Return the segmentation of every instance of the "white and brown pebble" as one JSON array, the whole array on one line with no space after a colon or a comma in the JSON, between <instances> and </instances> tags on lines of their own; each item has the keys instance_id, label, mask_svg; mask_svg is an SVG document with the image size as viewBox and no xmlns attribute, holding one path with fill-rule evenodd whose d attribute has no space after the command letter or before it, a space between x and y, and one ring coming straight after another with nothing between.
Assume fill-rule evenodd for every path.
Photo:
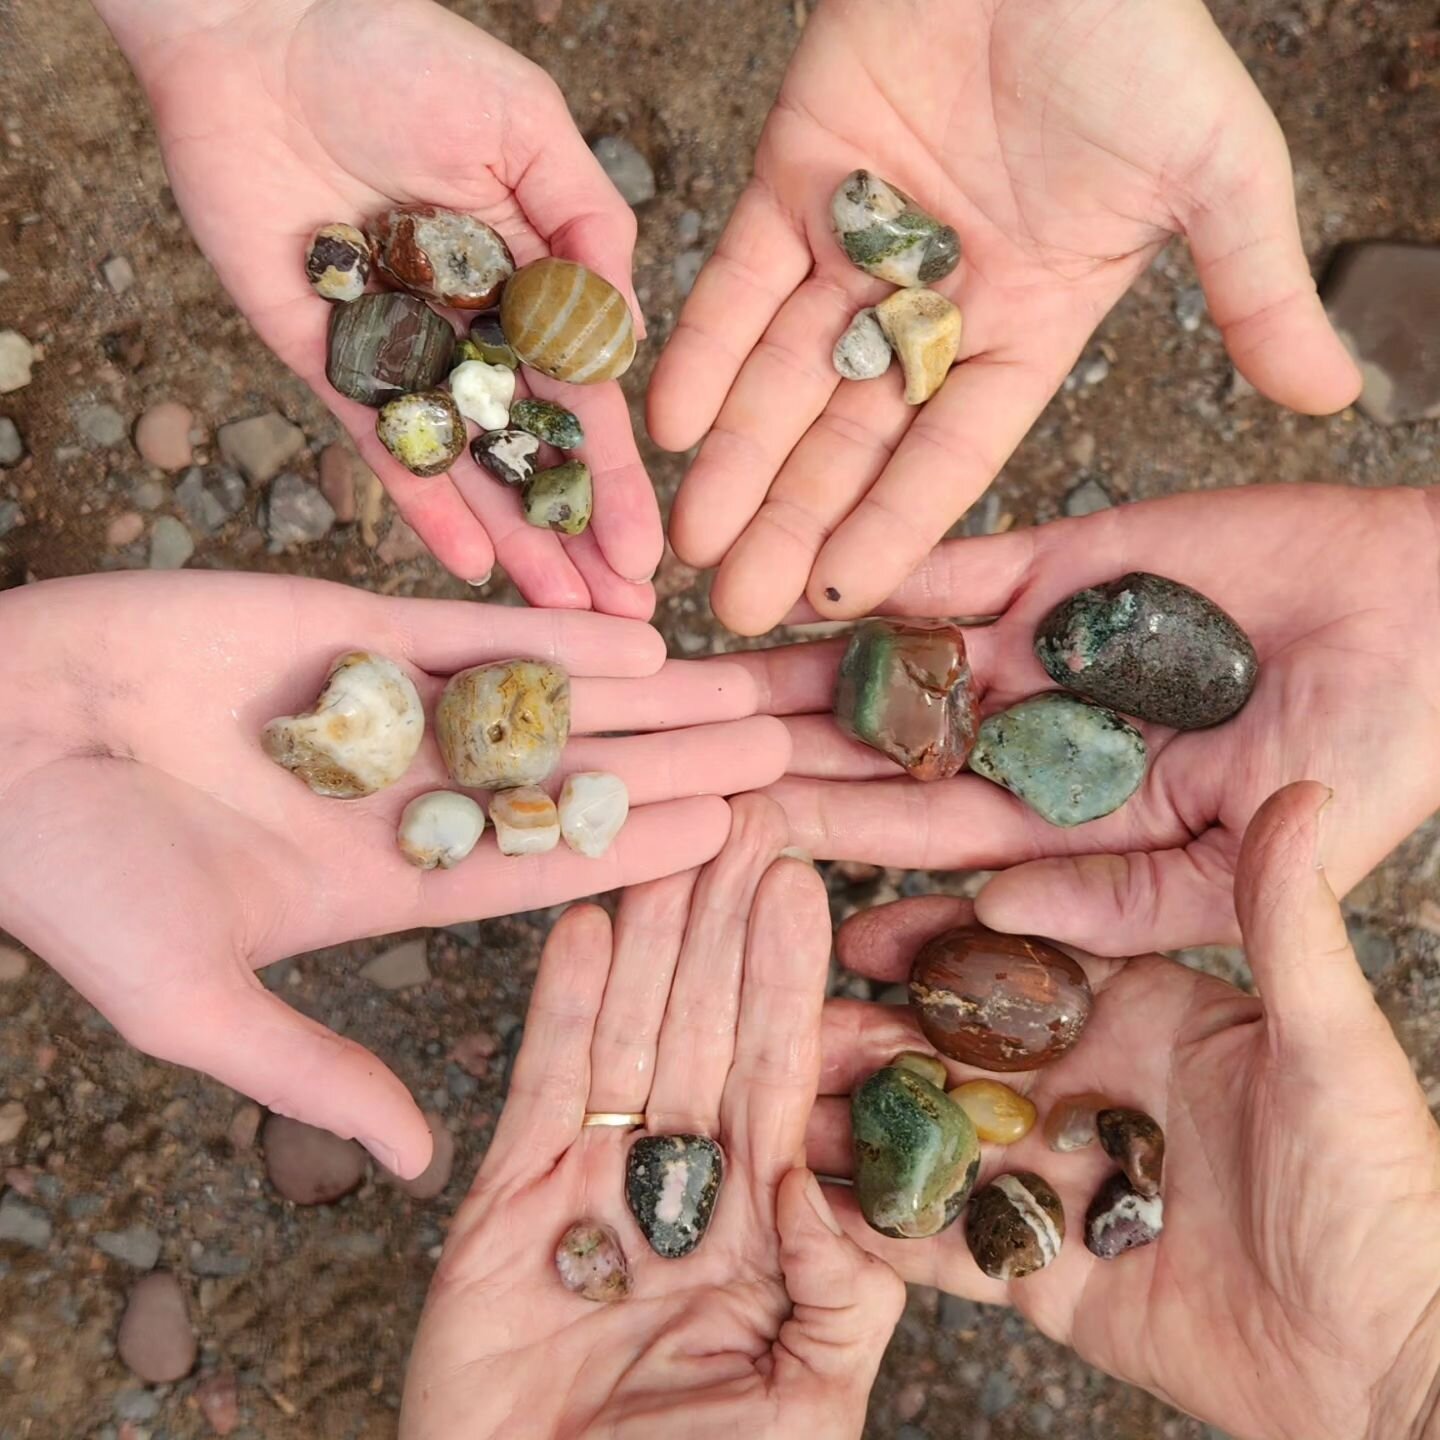
<instances>
[{"instance_id":1,"label":"white and brown pebble","mask_svg":"<svg viewBox=\"0 0 1440 1440\"><path fill-rule=\"evenodd\" d=\"M1163 1199L1158 1195L1149 1198L1137 1192L1123 1172L1116 1172L1105 1182L1087 1210L1085 1225L1085 1242L1088 1249L1099 1258L1112 1259L1130 1250L1149 1245L1158 1239L1163 1229Z\"/></svg>"},{"instance_id":2,"label":"white and brown pebble","mask_svg":"<svg viewBox=\"0 0 1440 1440\"><path fill-rule=\"evenodd\" d=\"M590 1301L608 1303L623 1299L631 1292L631 1278L627 1261L619 1236L613 1228L596 1220L584 1219L570 1226L557 1244L554 1263L566 1289Z\"/></svg>"},{"instance_id":3,"label":"white and brown pebble","mask_svg":"<svg viewBox=\"0 0 1440 1440\"><path fill-rule=\"evenodd\" d=\"M1019 1279L1045 1269L1058 1255L1066 1232L1063 1205L1051 1185L1034 1172L1019 1171L999 1176L970 1196L966 1214L966 1239L972 1254L984 1273L999 1280Z\"/></svg>"}]
</instances>

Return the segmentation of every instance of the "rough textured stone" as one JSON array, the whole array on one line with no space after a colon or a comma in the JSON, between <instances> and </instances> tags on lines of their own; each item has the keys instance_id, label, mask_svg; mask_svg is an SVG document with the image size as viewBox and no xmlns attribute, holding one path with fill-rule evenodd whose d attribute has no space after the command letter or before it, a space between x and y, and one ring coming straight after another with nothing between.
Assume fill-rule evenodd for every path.
<instances>
[{"instance_id":1,"label":"rough textured stone","mask_svg":"<svg viewBox=\"0 0 1440 1440\"><path fill-rule=\"evenodd\" d=\"M624 136L606 135L592 142L591 148L606 174L624 199L633 207L653 199L656 193L655 175L650 162L636 146Z\"/></svg>"},{"instance_id":2,"label":"rough textured stone","mask_svg":"<svg viewBox=\"0 0 1440 1440\"><path fill-rule=\"evenodd\" d=\"M634 1142L626 1159L626 1201L650 1247L663 1258L680 1258L693 1252L702 1240L712 1217L724 1174L724 1154L712 1139L697 1135L643 1135Z\"/></svg>"},{"instance_id":3,"label":"rough textured stone","mask_svg":"<svg viewBox=\"0 0 1440 1440\"><path fill-rule=\"evenodd\" d=\"M14 421L5 417L0 417L0 469L15 466L23 458L25 451L23 440Z\"/></svg>"},{"instance_id":4,"label":"rough textured stone","mask_svg":"<svg viewBox=\"0 0 1440 1440\"><path fill-rule=\"evenodd\" d=\"M78 406L74 413L76 427L84 441L90 446L104 448L113 448L123 443L129 430L124 417L112 406L101 403Z\"/></svg>"},{"instance_id":5,"label":"rough textured stone","mask_svg":"<svg viewBox=\"0 0 1440 1440\"><path fill-rule=\"evenodd\" d=\"M928 214L903 191L871 172L859 169L848 176L835 191L831 206L832 225L842 248L850 261L872 276L905 288L931 284L951 273L959 262L961 249L957 233Z\"/></svg>"},{"instance_id":6,"label":"rough textured stone","mask_svg":"<svg viewBox=\"0 0 1440 1440\"><path fill-rule=\"evenodd\" d=\"M245 482L237 471L220 466L192 467L185 474L176 488L174 499L192 529L205 536L212 536L245 507L248 495Z\"/></svg>"},{"instance_id":7,"label":"rough textured stone","mask_svg":"<svg viewBox=\"0 0 1440 1440\"><path fill-rule=\"evenodd\" d=\"M280 415L270 412L226 424L219 429L217 437L220 454L225 463L238 469L253 486L265 485L277 476L287 464L306 447L304 432Z\"/></svg>"},{"instance_id":8,"label":"rough textured stone","mask_svg":"<svg viewBox=\"0 0 1440 1440\"><path fill-rule=\"evenodd\" d=\"M1069 828L1109 814L1127 801L1144 780L1148 750L1141 734L1113 711L1060 692L1048 692L1028 699L991 716L982 723L968 761L974 772L1007 788L1051 824Z\"/></svg>"},{"instance_id":9,"label":"rough textured stone","mask_svg":"<svg viewBox=\"0 0 1440 1440\"><path fill-rule=\"evenodd\" d=\"M911 405L922 405L940 389L957 357L962 331L961 313L951 302L936 292L922 289L901 289L875 306L876 317L887 339L900 360L905 376L905 401Z\"/></svg>"},{"instance_id":10,"label":"rough textured stone","mask_svg":"<svg viewBox=\"0 0 1440 1440\"><path fill-rule=\"evenodd\" d=\"M24 336L13 330L0 330L0 394L17 391L30 383L35 356L34 348Z\"/></svg>"},{"instance_id":11,"label":"rough textured stone","mask_svg":"<svg viewBox=\"0 0 1440 1440\"><path fill-rule=\"evenodd\" d=\"M1159 1238L1163 1228L1163 1201L1159 1196L1147 1197L1140 1195L1132 1186L1124 1173L1117 1172L1104 1183L1087 1210L1085 1225L1085 1240L1087 1248L1100 1259L1113 1259L1129 1250L1149 1245Z\"/></svg>"},{"instance_id":12,"label":"rough textured stone","mask_svg":"<svg viewBox=\"0 0 1440 1440\"><path fill-rule=\"evenodd\" d=\"M1019 1171L997 1177L971 1196L966 1215L966 1241L979 1269L992 1278L1008 1281L1023 1278L1046 1268L1059 1254L1066 1230L1062 1202L1050 1184L1034 1172Z\"/></svg>"},{"instance_id":13,"label":"rough textured stone","mask_svg":"<svg viewBox=\"0 0 1440 1440\"><path fill-rule=\"evenodd\" d=\"M591 1302L608 1303L625 1298L631 1291L631 1276L622 1244L614 1228L595 1220L582 1220L569 1227L556 1246L555 1262L560 1278L566 1289Z\"/></svg>"},{"instance_id":14,"label":"rough textured stone","mask_svg":"<svg viewBox=\"0 0 1440 1440\"><path fill-rule=\"evenodd\" d=\"M271 547L278 552L291 546L313 543L327 536L335 523L335 513L319 489L292 473L286 473L276 478L269 490L265 505L265 524Z\"/></svg>"},{"instance_id":15,"label":"rough textured stone","mask_svg":"<svg viewBox=\"0 0 1440 1440\"><path fill-rule=\"evenodd\" d=\"M463 417L486 431L502 430L506 425L516 386L515 370L503 365L491 364L479 359L464 359L450 374L448 382L450 393Z\"/></svg>"},{"instance_id":16,"label":"rough textured stone","mask_svg":"<svg viewBox=\"0 0 1440 1440\"><path fill-rule=\"evenodd\" d=\"M262 1142L267 1173L272 1184L283 1197L300 1206L333 1203L357 1189L366 1174L366 1154L360 1145L288 1117L271 1114L263 1126Z\"/></svg>"},{"instance_id":17,"label":"rough textured stone","mask_svg":"<svg viewBox=\"0 0 1440 1440\"><path fill-rule=\"evenodd\" d=\"M110 1257L139 1270L146 1271L153 1269L158 1262L161 1248L161 1237L153 1228L141 1225L133 1225L122 1231L114 1232L102 1232L96 1235L94 1244L100 1251Z\"/></svg>"},{"instance_id":18,"label":"rough textured stone","mask_svg":"<svg viewBox=\"0 0 1440 1440\"><path fill-rule=\"evenodd\" d=\"M0 1246L9 1243L31 1249L44 1250L50 1243L52 1228L49 1216L43 1209L26 1201L12 1191L0 1198Z\"/></svg>"},{"instance_id":19,"label":"rough textured stone","mask_svg":"<svg viewBox=\"0 0 1440 1440\"><path fill-rule=\"evenodd\" d=\"M873 307L858 311L832 351L832 365L842 377L857 381L878 378L889 370L894 354L890 343L877 318Z\"/></svg>"},{"instance_id":20,"label":"rough textured stone","mask_svg":"<svg viewBox=\"0 0 1440 1440\"><path fill-rule=\"evenodd\" d=\"M911 1001L927 1040L947 1057L991 1071L1031 1070L1053 1061L1076 1044L1091 1013L1092 993L1083 971L1072 958L1040 939L998 933L974 924L947 931L926 943L916 956L909 983Z\"/></svg>"},{"instance_id":21,"label":"rough textured stone","mask_svg":"<svg viewBox=\"0 0 1440 1440\"><path fill-rule=\"evenodd\" d=\"M567 674L557 666L538 661L518 660L473 667L455 674L446 685L435 712L437 738L444 759L457 784L467 788L491 789L540 784L548 778L558 763L570 729L570 688Z\"/></svg>"},{"instance_id":22,"label":"rough textured stone","mask_svg":"<svg viewBox=\"0 0 1440 1440\"><path fill-rule=\"evenodd\" d=\"M1212 601L1188 586L1161 576L1139 572L1076 593L1049 612L1036 631L1035 653L1051 678L1073 692L1150 722L1188 730L1216 725L1236 713L1248 699L1258 678L1259 664L1253 645L1235 621Z\"/></svg>"},{"instance_id":23,"label":"rough textured stone","mask_svg":"<svg viewBox=\"0 0 1440 1440\"><path fill-rule=\"evenodd\" d=\"M122 296L132 288L135 282L135 274L133 266L129 259L122 255L114 255L107 258L101 265L102 274L107 285L116 296Z\"/></svg>"},{"instance_id":24,"label":"rough textured stone","mask_svg":"<svg viewBox=\"0 0 1440 1440\"><path fill-rule=\"evenodd\" d=\"M369 960L360 970L361 977L383 990L399 990L427 983L431 977L427 957L427 941L422 937L400 943Z\"/></svg>"},{"instance_id":25,"label":"rough textured stone","mask_svg":"<svg viewBox=\"0 0 1440 1440\"><path fill-rule=\"evenodd\" d=\"M428 389L439 383L450 371L456 337L450 323L415 296L389 292L364 295L352 303L332 307L328 336L327 377L338 393L377 408L402 395Z\"/></svg>"},{"instance_id":26,"label":"rough textured stone","mask_svg":"<svg viewBox=\"0 0 1440 1440\"><path fill-rule=\"evenodd\" d=\"M523 488L522 501L526 523L572 536L583 533L589 525L593 509L593 483L589 467L580 460L570 460L560 465L536 472Z\"/></svg>"},{"instance_id":27,"label":"rough textured stone","mask_svg":"<svg viewBox=\"0 0 1440 1440\"><path fill-rule=\"evenodd\" d=\"M162 401L148 408L136 424L134 439L137 450L146 461L166 471L179 471L191 465L193 456L190 433L194 424L194 414L187 406L173 401Z\"/></svg>"},{"instance_id":28,"label":"rough textured stone","mask_svg":"<svg viewBox=\"0 0 1440 1440\"><path fill-rule=\"evenodd\" d=\"M434 389L398 397L386 403L378 413L376 434L393 457L417 476L428 477L444 473L464 451L467 435L465 420L454 398L446 391ZM513 387L513 375L501 367L492 367L499 373L504 373Z\"/></svg>"},{"instance_id":29,"label":"rough textured stone","mask_svg":"<svg viewBox=\"0 0 1440 1440\"><path fill-rule=\"evenodd\" d=\"M1149 1115L1137 1110L1117 1107L1100 1110L1095 1118L1100 1145L1110 1157L1120 1163L1132 1187L1142 1196L1152 1198L1160 1193L1165 1151L1165 1136L1159 1124Z\"/></svg>"},{"instance_id":30,"label":"rough textured stone","mask_svg":"<svg viewBox=\"0 0 1440 1440\"><path fill-rule=\"evenodd\" d=\"M510 412L510 426L522 430L559 449L568 450L577 448L584 443L584 432L579 418L564 407L549 401L526 398L515 403Z\"/></svg>"},{"instance_id":31,"label":"rough textured stone","mask_svg":"<svg viewBox=\"0 0 1440 1440\"><path fill-rule=\"evenodd\" d=\"M484 310L494 305L514 271L514 260L504 240L497 231L474 216L422 203L397 206L381 214L369 227L376 268L388 282L426 300L461 310Z\"/></svg>"},{"instance_id":32,"label":"rough textured stone","mask_svg":"<svg viewBox=\"0 0 1440 1440\"><path fill-rule=\"evenodd\" d=\"M182 522L172 516L159 516L152 527L148 567L153 570L172 570L182 568L194 554L195 544L188 530Z\"/></svg>"},{"instance_id":33,"label":"rough textured stone","mask_svg":"<svg viewBox=\"0 0 1440 1440\"><path fill-rule=\"evenodd\" d=\"M960 1216L981 1164L979 1143L967 1114L932 1083L910 1070L891 1066L872 1075L854 1093L851 1103L856 1199L869 1225L892 1238L925 1238L937 1234Z\"/></svg>"},{"instance_id":34,"label":"rough textured stone","mask_svg":"<svg viewBox=\"0 0 1440 1440\"><path fill-rule=\"evenodd\" d=\"M197 1354L197 1344L184 1294L175 1276L167 1272L157 1272L144 1277L132 1287L117 1337L117 1349L121 1360L141 1379L150 1384L170 1383L183 1378L193 1368Z\"/></svg>"},{"instance_id":35,"label":"rough textured stone","mask_svg":"<svg viewBox=\"0 0 1440 1440\"><path fill-rule=\"evenodd\" d=\"M978 709L962 630L945 622L898 622L878 619L864 622L854 632L841 662L833 712L841 730L902 764L914 778L927 781L952 777L965 765L978 729Z\"/></svg>"}]
</instances>

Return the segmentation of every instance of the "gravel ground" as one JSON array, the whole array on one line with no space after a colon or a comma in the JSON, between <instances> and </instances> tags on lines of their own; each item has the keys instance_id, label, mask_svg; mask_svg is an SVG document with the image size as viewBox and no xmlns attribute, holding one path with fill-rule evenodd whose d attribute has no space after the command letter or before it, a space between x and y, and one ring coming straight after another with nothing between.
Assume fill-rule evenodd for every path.
<instances>
[{"instance_id":1,"label":"gravel ground","mask_svg":"<svg viewBox=\"0 0 1440 1440\"><path fill-rule=\"evenodd\" d=\"M265 976L291 1003L378 1051L441 1119L457 1144L453 1177L437 1199L417 1200L372 1176L340 1203L298 1210L269 1187L254 1136L259 1113L221 1086L140 1058L41 965L0 954L0 1440L393 1436L405 1353L447 1221L490 1137L548 914L391 938L287 960ZM25 459L0 473L0 584L159 562L321 574L394 594L465 595L383 509L330 527L310 488L338 429L320 404L259 346L192 245L169 193L139 89L84 0L0 0L0 320L43 348L32 383L0 401L23 441ZM971 533L1045 522L1065 510L1261 480L1337 479L1363 485L1433 483L1440 425L1379 429L1353 412L1319 421L1277 412L1234 377L1179 246L1162 257L1115 312L996 486L964 522ZM541 30L524 7L456 0L453 6L533 56L559 79L586 134L627 139L652 163L655 195L640 202L639 290L656 354L747 173L747 158L805 14L805 0L697 0L658 7L640 0L570 0L558 24ZM1440 89L1434 0L1315 0L1257 5L1217 0L1217 17L1277 109L1293 146L1306 241L1318 266L1341 240L1381 235L1440 241ZM1093 1371L1011 1314L916 1290L874 1394L867 1436L917 1440L1224 1439ZM1354 892L1347 902L1361 955L1426 1087L1440 1101L1440 828L1432 821ZM116 1356L117 1324L127 1289L155 1264L180 1277L201 1341L192 1377L146 1389ZM232 494L218 465L221 425L274 411L300 427L305 443L285 463L286 516L321 537L271 555L254 488ZM677 653L710 653L734 643L709 620L703 579L670 560L661 573L659 622ZM191 408L196 464L218 466L190 483L145 464L129 440L136 417L161 400ZM975 877L902 874L850 866L828 870L836 917L897 893L974 889ZM367 961L413 939L425 945L427 978L395 990L376 982L415 964L415 948L362 976ZM683 462L646 449L662 498L672 495ZM1209 950L1193 958L1229 977L1247 976L1240 952ZM626 378L638 427L648 357ZM501 577L487 598L515 599Z\"/></svg>"}]
</instances>

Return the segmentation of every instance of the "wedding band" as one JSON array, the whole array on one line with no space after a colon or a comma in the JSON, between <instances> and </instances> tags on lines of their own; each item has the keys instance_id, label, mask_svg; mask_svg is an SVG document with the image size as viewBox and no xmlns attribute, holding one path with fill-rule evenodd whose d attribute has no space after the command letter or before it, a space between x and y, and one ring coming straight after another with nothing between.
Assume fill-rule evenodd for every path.
<instances>
[{"instance_id":1,"label":"wedding band","mask_svg":"<svg viewBox=\"0 0 1440 1440\"><path fill-rule=\"evenodd\" d=\"M621 1127L630 1128L643 1127L646 1123L646 1117L643 1113L623 1112L585 1112L582 1121L582 1127Z\"/></svg>"}]
</instances>

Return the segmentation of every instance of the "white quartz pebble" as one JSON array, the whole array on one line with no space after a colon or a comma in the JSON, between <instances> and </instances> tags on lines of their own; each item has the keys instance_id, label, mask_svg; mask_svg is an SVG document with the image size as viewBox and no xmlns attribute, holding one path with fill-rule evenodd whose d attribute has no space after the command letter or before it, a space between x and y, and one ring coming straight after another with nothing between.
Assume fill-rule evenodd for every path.
<instances>
[{"instance_id":1,"label":"white quartz pebble","mask_svg":"<svg viewBox=\"0 0 1440 1440\"><path fill-rule=\"evenodd\" d=\"M470 797L451 791L434 791L416 797L403 810L396 840L406 859L421 869L452 868L471 853L484 831L485 817L481 807Z\"/></svg>"},{"instance_id":2,"label":"white quartz pebble","mask_svg":"<svg viewBox=\"0 0 1440 1440\"><path fill-rule=\"evenodd\" d=\"M539 854L553 850L559 842L561 833L559 818L554 801L540 788L527 786L496 792L492 798L490 812L500 852L512 856Z\"/></svg>"},{"instance_id":3,"label":"white quartz pebble","mask_svg":"<svg viewBox=\"0 0 1440 1440\"><path fill-rule=\"evenodd\" d=\"M590 858L598 858L606 852L625 823L629 808L628 791L623 781L616 775L604 772L577 772L566 778L559 800L559 821L563 837L571 849Z\"/></svg>"},{"instance_id":4,"label":"white quartz pebble","mask_svg":"<svg viewBox=\"0 0 1440 1440\"><path fill-rule=\"evenodd\" d=\"M507 425L516 385L515 371L505 366L489 364L478 359L463 362L452 371L449 378L450 393L462 415L487 431L502 429Z\"/></svg>"}]
</instances>

